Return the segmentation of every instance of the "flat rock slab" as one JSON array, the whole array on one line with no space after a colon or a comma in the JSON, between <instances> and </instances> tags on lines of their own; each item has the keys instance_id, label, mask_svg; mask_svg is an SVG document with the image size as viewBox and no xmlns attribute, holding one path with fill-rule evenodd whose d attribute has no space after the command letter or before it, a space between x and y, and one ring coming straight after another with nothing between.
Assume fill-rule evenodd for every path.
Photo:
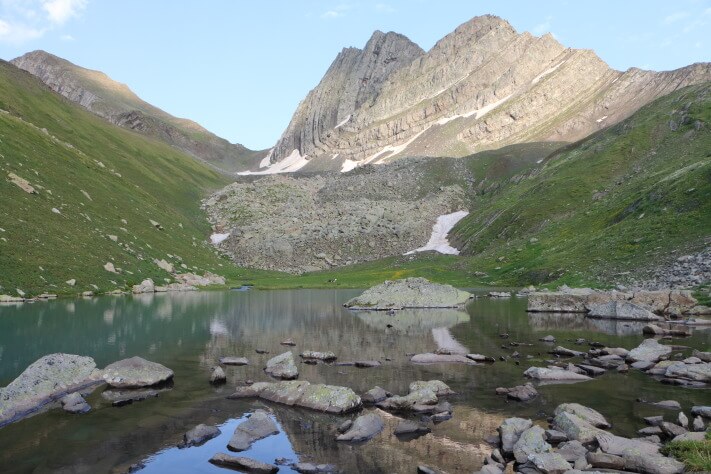
<instances>
[{"instance_id":1,"label":"flat rock slab","mask_svg":"<svg viewBox=\"0 0 711 474\"><path fill-rule=\"evenodd\" d=\"M563 412L571 413L579 417L596 427L606 429L612 426L605 418L602 414L591 408L575 403L567 403L559 405L555 410L553 414L557 415Z\"/></svg>"},{"instance_id":2,"label":"flat rock slab","mask_svg":"<svg viewBox=\"0 0 711 474\"><path fill-rule=\"evenodd\" d=\"M291 351L286 352L274 357L268 361L264 370L268 374L273 377L288 380L292 380L298 378L299 373L295 363L293 355Z\"/></svg>"},{"instance_id":3,"label":"flat rock slab","mask_svg":"<svg viewBox=\"0 0 711 474\"><path fill-rule=\"evenodd\" d=\"M439 380L430 380L428 381L417 381L410 383L409 387L410 393L415 392L421 390L431 390L435 395L440 396L444 396L456 394L448 385L443 382Z\"/></svg>"},{"instance_id":4,"label":"flat rock slab","mask_svg":"<svg viewBox=\"0 0 711 474\"><path fill-rule=\"evenodd\" d=\"M306 474L337 473L338 469L335 465L329 464L319 464L299 462L291 465L292 469L302 474Z\"/></svg>"},{"instance_id":5,"label":"flat rock slab","mask_svg":"<svg viewBox=\"0 0 711 474\"><path fill-rule=\"evenodd\" d=\"M648 362L657 362L660 358L669 354L672 352L672 348L658 343L656 339L645 339L638 347L631 350L627 357L628 361L635 362L645 361Z\"/></svg>"},{"instance_id":6,"label":"flat rock slab","mask_svg":"<svg viewBox=\"0 0 711 474\"><path fill-rule=\"evenodd\" d=\"M221 453L217 453L208 461L215 465L245 472L259 474L270 474L278 472L279 469L276 465L268 464L246 457L237 457Z\"/></svg>"},{"instance_id":7,"label":"flat rock slab","mask_svg":"<svg viewBox=\"0 0 711 474\"><path fill-rule=\"evenodd\" d=\"M227 365L242 366L247 365L249 364L249 360L245 357L222 357L219 362L223 365Z\"/></svg>"},{"instance_id":8,"label":"flat rock slab","mask_svg":"<svg viewBox=\"0 0 711 474\"><path fill-rule=\"evenodd\" d=\"M382 418L375 413L367 413L356 418L350 428L344 433L337 436L337 441L363 442L371 439L378 434L384 429L384 424Z\"/></svg>"},{"instance_id":9,"label":"flat rock slab","mask_svg":"<svg viewBox=\"0 0 711 474\"><path fill-rule=\"evenodd\" d=\"M254 442L272 435L278 434L279 430L275 422L272 420L267 412L263 410L256 410L249 418L238 425L234 433L227 446L231 451L244 451L249 449Z\"/></svg>"},{"instance_id":10,"label":"flat rock slab","mask_svg":"<svg viewBox=\"0 0 711 474\"><path fill-rule=\"evenodd\" d=\"M167 381L172 379L174 375L173 371L158 363L152 362L136 356L131 358L112 363L103 370L103 379L111 386L117 388L137 388L153 386Z\"/></svg>"},{"instance_id":11,"label":"flat rock slab","mask_svg":"<svg viewBox=\"0 0 711 474\"><path fill-rule=\"evenodd\" d=\"M574 382L591 380L591 377L568 370L561 370L537 367L531 367L524 372L525 376L534 379L549 382Z\"/></svg>"},{"instance_id":12,"label":"flat rock slab","mask_svg":"<svg viewBox=\"0 0 711 474\"><path fill-rule=\"evenodd\" d=\"M37 411L47 404L60 399L66 395L102 383L101 374L92 358L69 354L57 353L42 357L32 364L7 386L0 389L0 426L19 420Z\"/></svg>"},{"instance_id":13,"label":"flat rock slab","mask_svg":"<svg viewBox=\"0 0 711 474\"><path fill-rule=\"evenodd\" d=\"M430 432L431 430L428 426L423 423L421 423L409 420L401 420L398 424L394 430L394 435L406 435L425 434Z\"/></svg>"},{"instance_id":14,"label":"flat rock slab","mask_svg":"<svg viewBox=\"0 0 711 474\"><path fill-rule=\"evenodd\" d=\"M411 357L411 362L419 364L455 363L470 365L479 365L475 361L462 354L446 354L426 353L421 354L417 354Z\"/></svg>"},{"instance_id":15,"label":"flat rock slab","mask_svg":"<svg viewBox=\"0 0 711 474\"><path fill-rule=\"evenodd\" d=\"M332 361L338 359L335 353L328 351L324 352L318 351L305 351L300 354L300 358L307 359L326 361Z\"/></svg>"},{"instance_id":16,"label":"flat rock slab","mask_svg":"<svg viewBox=\"0 0 711 474\"><path fill-rule=\"evenodd\" d=\"M320 384L311 384L306 381L283 381L274 383L258 382L246 387L239 387L236 392L228 397L234 399L256 397L266 400L291 406L299 406L329 413L341 414L353 411L363 406L360 398L351 388Z\"/></svg>"},{"instance_id":17,"label":"flat rock slab","mask_svg":"<svg viewBox=\"0 0 711 474\"><path fill-rule=\"evenodd\" d=\"M345 306L352 309L367 310L384 310L410 308L451 308L460 306L467 302L472 296L469 292L459 290L451 286L433 283L423 278L408 278L402 280L388 281L367 290L361 295L348 301Z\"/></svg>"},{"instance_id":18,"label":"flat rock slab","mask_svg":"<svg viewBox=\"0 0 711 474\"><path fill-rule=\"evenodd\" d=\"M215 426L200 424L195 427L184 434L183 442L178 446L182 448L194 446L199 446L216 437L221 434L221 430Z\"/></svg>"}]
</instances>

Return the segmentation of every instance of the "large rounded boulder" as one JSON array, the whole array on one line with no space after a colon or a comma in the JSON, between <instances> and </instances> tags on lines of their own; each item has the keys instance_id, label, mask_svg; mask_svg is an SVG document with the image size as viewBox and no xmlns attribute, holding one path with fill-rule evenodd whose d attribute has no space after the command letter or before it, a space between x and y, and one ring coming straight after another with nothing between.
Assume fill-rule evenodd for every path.
<instances>
[{"instance_id":1,"label":"large rounded boulder","mask_svg":"<svg viewBox=\"0 0 711 474\"><path fill-rule=\"evenodd\" d=\"M166 382L172 379L174 375L173 371L162 365L136 356L112 363L104 369L103 378L110 386L117 388L138 388L151 386Z\"/></svg>"}]
</instances>

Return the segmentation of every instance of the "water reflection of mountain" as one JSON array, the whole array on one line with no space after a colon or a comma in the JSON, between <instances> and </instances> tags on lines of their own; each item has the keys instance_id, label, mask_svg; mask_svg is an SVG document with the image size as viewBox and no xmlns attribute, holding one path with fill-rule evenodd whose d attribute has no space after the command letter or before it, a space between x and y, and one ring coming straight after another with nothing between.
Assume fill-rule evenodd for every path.
<instances>
[{"instance_id":1,"label":"water reflection of mountain","mask_svg":"<svg viewBox=\"0 0 711 474\"><path fill-rule=\"evenodd\" d=\"M642 328L648 323L622 320L587 318L584 314L574 313L529 313L528 316L531 326L537 330L556 330L579 331L589 331L598 332L611 335L640 335L642 332Z\"/></svg>"}]
</instances>

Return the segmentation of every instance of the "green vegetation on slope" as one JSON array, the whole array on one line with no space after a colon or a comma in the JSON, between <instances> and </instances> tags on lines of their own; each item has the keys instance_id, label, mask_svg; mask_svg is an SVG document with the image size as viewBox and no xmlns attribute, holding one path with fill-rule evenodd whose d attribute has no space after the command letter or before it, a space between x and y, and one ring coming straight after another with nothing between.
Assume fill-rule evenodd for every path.
<instances>
[{"instance_id":1,"label":"green vegetation on slope","mask_svg":"<svg viewBox=\"0 0 711 474\"><path fill-rule=\"evenodd\" d=\"M687 469L693 472L707 472L711 471L711 432L706 432L705 441L674 441L666 445L663 449L664 454L673 456L685 463Z\"/></svg>"},{"instance_id":2,"label":"green vegetation on slope","mask_svg":"<svg viewBox=\"0 0 711 474\"><path fill-rule=\"evenodd\" d=\"M200 272L213 271L236 281L270 273L239 269L226 259L219 257L206 241L211 229L199 207L200 200L210 191L227 184L227 179L164 143L112 125L49 90L38 79L3 61L0 65L0 238L0 293L16 294L17 289L30 294L46 291L61 293L117 289L151 276L159 283L170 276L154 263L154 259L165 259L179 270ZM30 195L9 181L10 172L26 180L37 190ZM120 269L119 273L111 273L103 268L108 261ZM151 224L151 220L161 223L162 230ZM76 278L76 287L65 284Z\"/></svg>"},{"instance_id":3,"label":"green vegetation on slope","mask_svg":"<svg viewBox=\"0 0 711 474\"><path fill-rule=\"evenodd\" d=\"M385 279L409 276L423 276L460 285L498 285L557 284L605 286L634 272L656 267L681 253L697 251L706 246L711 235L711 83L685 88L649 104L628 119L577 143L562 148L531 168L531 155L525 150L508 149L509 157L502 161L496 151L464 158L477 180L468 190L471 197L470 215L457 225L450 237L463 251L462 257L426 255L393 258L286 279L255 281L261 286L365 286ZM496 172L504 164L511 169Z\"/></svg>"}]
</instances>

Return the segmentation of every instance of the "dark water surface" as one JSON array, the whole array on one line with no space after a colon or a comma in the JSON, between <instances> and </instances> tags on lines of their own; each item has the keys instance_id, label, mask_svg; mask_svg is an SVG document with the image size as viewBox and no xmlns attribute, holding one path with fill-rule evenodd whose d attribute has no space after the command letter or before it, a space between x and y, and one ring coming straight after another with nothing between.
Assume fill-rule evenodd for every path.
<instances>
[{"instance_id":1,"label":"dark water surface","mask_svg":"<svg viewBox=\"0 0 711 474\"><path fill-rule=\"evenodd\" d=\"M614 433L630 436L644 424L640 417L663 413L658 409L634 401L639 397L651 400L676 399L687 412L691 405L711 403L711 391L667 386L637 371L624 375L611 372L587 383L539 386L540 398L525 404L509 402L493 393L496 387L523 384L523 371L530 365L545 366L551 346L537 340L552 333L561 345L583 351L589 347L576 345L569 340L584 338L615 347L634 348L642 339L640 325L587 319L581 316L526 314L524 299L472 301L464 310L432 310L404 311L393 317L380 313L356 313L343 309L342 303L360 292L347 290L294 290L290 291L205 292L62 300L16 306L0 306L0 386L6 385L35 360L48 353L63 352L92 356L100 367L135 354L168 366L175 371L174 386L156 398L116 409L101 397L102 387L87 397L93 411L83 415L70 415L57 408L0 429L0 472L75 473L125 472L132 463L145 462L145 473L225 472L207 462L213 454L224 451L236 425L255 408L269 408L282 433L259 441L245 455L271 463L277 458L336 464L344 472L413 473L421 462L455 473L478 470L486 447L482 438L491 433L505 416L522 416L545 420L560 402L579 402L601 411L614 425ZM290 349L278 343L291 336L296 342L295 356L303 350L332 350L341 360L380 359L383 367L366 369L328 365L299 365L300 380L347 386L361 393L377 385L397 394L406 394L411 381L441 379L459 393L450 399L455 407L453 419L435 426L432 433L414 440L398 440L391 432L398 419L384 413L387 429L373 441L362 445L335 443L335 429L345 418L251 400L232 401L225 398L239 382L269 380L262 370L266 359ZM511 361L478 366L443 365L419 366L411 364L405 354L434 351L439 346L454 346L496 357L521 352L520 366ZM199 423L220 425L223 434L198 448L176 449L184 432ZM217 389L207 384L210 369L221 356L247 356L252 364L245 367L227 367L228 384ZM692 337L674 342L706 351L711 344L711 331L695 330ZM530 346L510 347L512 341L534 344ZM270 355L255 354L255 349L269 349ZM498 337L503 332L511 334L509 340ZM293 472L284 466L279 472Z\"/></svg>"}]
</instances>

